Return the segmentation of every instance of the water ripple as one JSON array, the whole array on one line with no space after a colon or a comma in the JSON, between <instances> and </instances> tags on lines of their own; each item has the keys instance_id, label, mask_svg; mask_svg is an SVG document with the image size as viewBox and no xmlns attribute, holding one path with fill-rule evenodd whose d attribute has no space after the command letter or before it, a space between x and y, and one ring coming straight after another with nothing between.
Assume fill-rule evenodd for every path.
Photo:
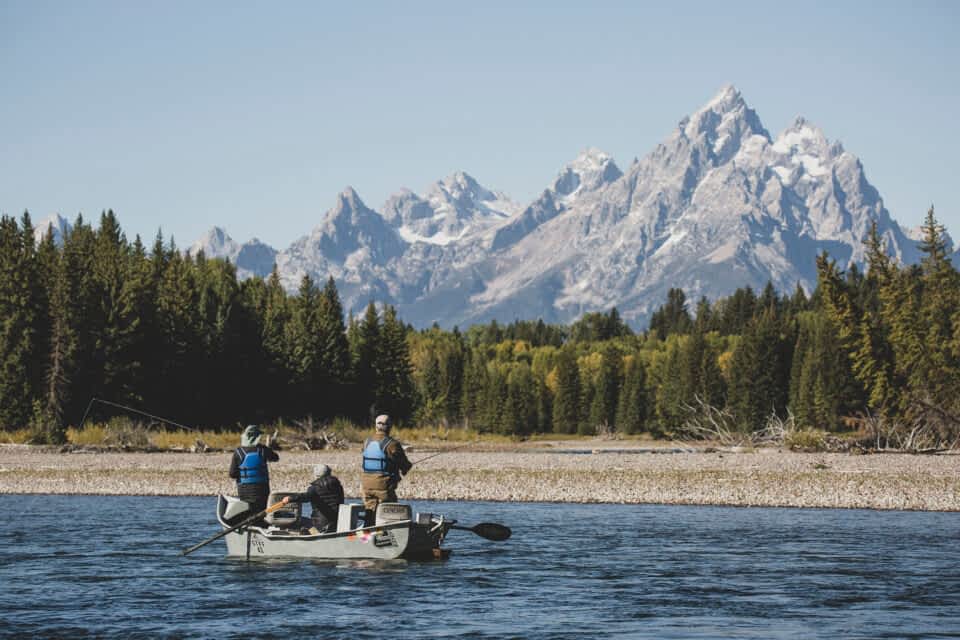
<instances>
[{"instance_id":1,"label":"water ripple","mask_svg":"<svg viewBox=\"0 0 960 640\"><path fill-rule=\"evenodd\" d=\"M960 526L958 514L932 513L690 507L477 503L417 503L414 510L449 513L464 523L492 521L511 525L515 536L505 544L490 543L466 532L453 532L447 541L455 553L446 563L284 560L248 562L225 558L222 543L210 544L184 559L178 550L215 532L212 499L73 496L31 496L29 529L20 522L0 526L0 637L281 637L287 635L338 638L576 638L585 637L678 638L915 638L960 637L960 572L955 553ZM0 508L15 514L24 496L0 496Z\"/></svg>"}]
</instances>

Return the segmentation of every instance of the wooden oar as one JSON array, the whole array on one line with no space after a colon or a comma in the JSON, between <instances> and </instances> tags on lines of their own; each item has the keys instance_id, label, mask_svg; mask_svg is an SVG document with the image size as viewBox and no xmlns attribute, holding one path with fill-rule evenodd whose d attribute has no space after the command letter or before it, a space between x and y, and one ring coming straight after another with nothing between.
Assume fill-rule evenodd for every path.
<instances>
[{"instance_id":1,"label":"wooden oar","mask_svg":"<svg viewBox=\"0 0 960 640\"><path fill-rule=\"evenodd\" d=\"M510 538L512 532L510 528L496 523L480 523L472 527L454 525L449 528L454 529L470 531L486 539L493 541L504 541Z\"/></svg>"},{"instance_id":2,"label":"wooden oar","mask_svg":"<svg viewBox=\"0 0 960 640\"><path fill-rule=\"evenodd\" d=\"M277 503L268 507L262 511L253 515L236 525L224 530L209 538L197 544L183 550L180 554L184 556L207 544L216 540L263 517L266 515L275 511L286 505L290 500L289 495Z\"/></svg>"}]
</instances>

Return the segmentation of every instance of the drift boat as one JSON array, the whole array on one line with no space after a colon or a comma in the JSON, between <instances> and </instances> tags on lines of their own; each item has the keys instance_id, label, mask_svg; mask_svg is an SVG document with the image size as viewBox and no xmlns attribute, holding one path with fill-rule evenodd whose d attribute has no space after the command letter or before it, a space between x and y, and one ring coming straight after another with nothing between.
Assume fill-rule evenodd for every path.
<instances>
[{"instance_id":1,"label":"drift boat","mask_svg":"<svg viewBox=\"0 0 960 640\"><path fill-rule=\"evenodd\" d=\"M228 556L249 558L264 557L292 557L326 559L443 559L450 551L440 548L445 536L457 521L430 513L413 514L410 505L398 503L382 503L378 506L374 527L358 526L362 504L340 504L336 532L318 533L307 519L301 518L301 504L289 502L264 515L260 522L237 527L237 523L250 515L249 504L235 497L219 495L217 507L217 518L224 530ZM268 503L282 503L283 498L296 494L272 493Z\"/></svg>"}]
</instances>

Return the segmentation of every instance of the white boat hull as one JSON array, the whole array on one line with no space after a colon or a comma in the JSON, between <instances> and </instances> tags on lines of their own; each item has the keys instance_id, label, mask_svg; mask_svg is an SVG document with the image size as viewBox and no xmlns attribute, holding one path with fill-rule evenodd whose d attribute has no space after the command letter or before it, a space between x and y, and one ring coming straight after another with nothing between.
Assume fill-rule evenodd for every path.
<instances>
[{"instance_id":1,"label":"white boat hull","mask_svg":"<svg viewBox=\"0 0 960 640\"><path fill-rule=\"evenodd\" d=\"M419 524L411 520L398 521L372 527L320 534L301 533L301 528L279 529L274 527L248 526L226 534L227 555L231 557L256 558L278 558L282 557L328 559L433 559L445 557L447 553L440 545L448 529L455 522L439 519L426 524ZM225 530L230 527L223 518L226 502L225 496L219 496L217 514L218 520Z\"/></svg>"}]
</instances>

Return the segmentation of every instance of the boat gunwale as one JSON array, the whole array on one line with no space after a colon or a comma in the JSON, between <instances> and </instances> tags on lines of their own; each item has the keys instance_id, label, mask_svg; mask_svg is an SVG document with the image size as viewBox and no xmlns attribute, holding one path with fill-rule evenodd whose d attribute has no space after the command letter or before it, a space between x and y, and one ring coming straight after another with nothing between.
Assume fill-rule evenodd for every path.
<instances>
[{"instance_id":1,"label":"boat gunwale","mask_svg":"<svg viewBox=\"0 0 960 640\"><path fill-rule=\"evenodd\" d=\"M233 533L240 533L246 530L254 531L270 540L298 540L303 541L326 540L366 533L374 534L379 531L383 531L404 528L412 531L417 528L423 528L429 533L433 530L426 525L416 523L413 519L401 520L381 525L367 526L349 530L312 534L294 534L286 533L282 534L272 533L266 528L256 525L250 525L236 529ZM222 518L219 506L221 501L227 500L225 494L218 494L218 507L216 511L217 520L225 530L231 527ZM451 525L455 524L456 520L443 520Z\"/></svg>"}]
</instances>

